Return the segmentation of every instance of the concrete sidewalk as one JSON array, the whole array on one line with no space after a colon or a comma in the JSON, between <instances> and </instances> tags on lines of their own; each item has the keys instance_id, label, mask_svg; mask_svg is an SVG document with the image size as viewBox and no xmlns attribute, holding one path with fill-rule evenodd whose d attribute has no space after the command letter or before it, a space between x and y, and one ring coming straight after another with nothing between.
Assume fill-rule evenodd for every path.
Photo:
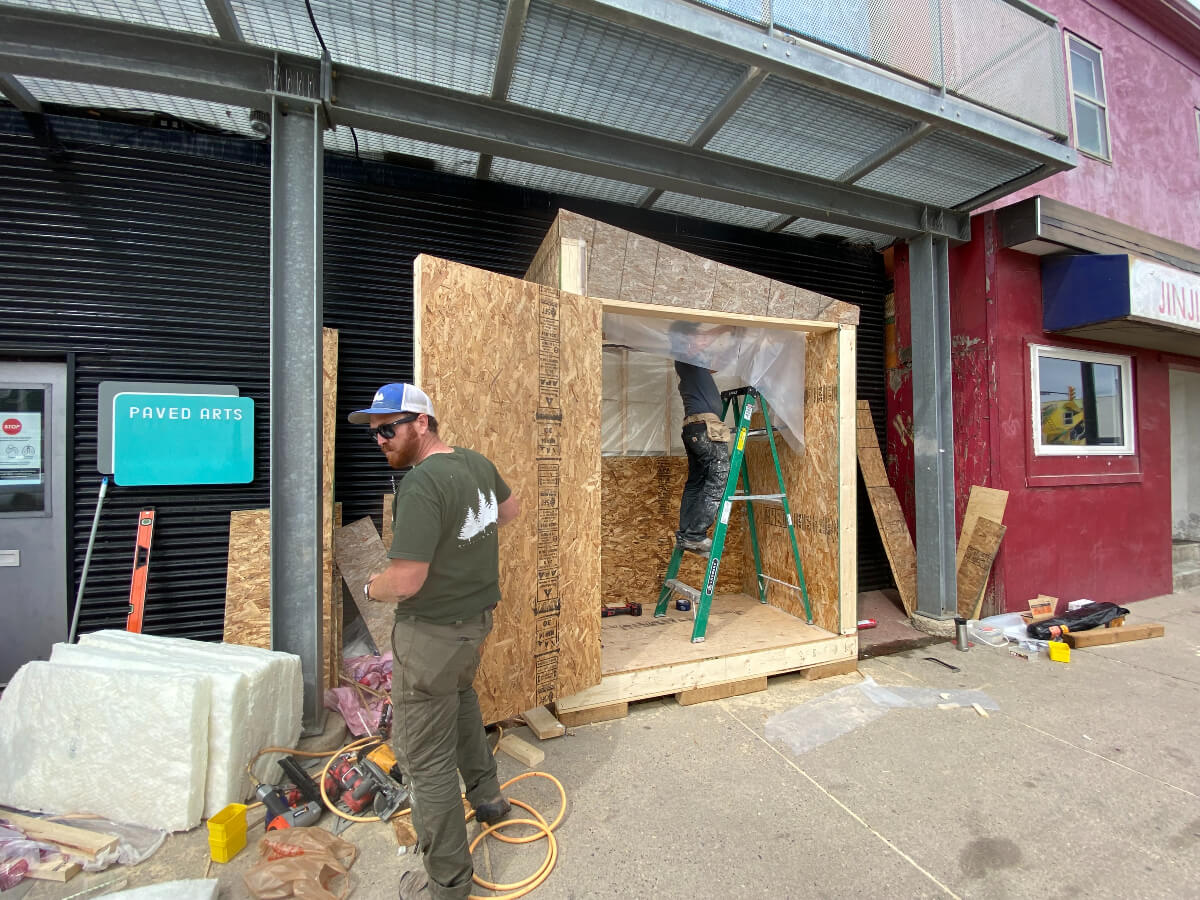
<instances>
[{"instance_id":1,"label":"concrete sidewalk","mask_svg":"<svg viewBox=\"0 0 1200 900\"><path fill-rule=\"evenodd\" d=\"M768 718L862 679L856 674L811 683L793 675L773 678L766 692L686 707L667 699L635 704L626 719L572 729L566 737L539 744L547 756L540 768L560 778L569 795L569 812L558 832L560 860L547 882L529 895L536 900L566 898L1035 897L1196 897L1200 889L1200 589L1133 604L1131 622L1161 621L1167 629L1162 638L1074 651L1067 665L980 646L962 654L946 643L860 663L860 672L881 684L985 691L1001 708L985 719L971 709L896 709L799 756L763 736ZM92 884L125 877L130 887L176 878L202 878L208 862L205 829L174 837L142 866L77 877L67 885L36 884L26 895L31 900L68 897ZM393 898L399 872L417 861L397 854L389 827L354 824L343 836L359 847L352 898ZM544 858L544 843L516 846L491 843L477 854L477 868L492 881L515 881L533 872ZM526 779L508 792L552 817L559 807L554 789L541 779ZM211 866L226 898L246 897L239 876L254 861L251 847L227 865ZM501 754L501 775L510 778L526 770ZM958 674L925 660L932 655L960 667Z\"/></svg>"}]
</instances>

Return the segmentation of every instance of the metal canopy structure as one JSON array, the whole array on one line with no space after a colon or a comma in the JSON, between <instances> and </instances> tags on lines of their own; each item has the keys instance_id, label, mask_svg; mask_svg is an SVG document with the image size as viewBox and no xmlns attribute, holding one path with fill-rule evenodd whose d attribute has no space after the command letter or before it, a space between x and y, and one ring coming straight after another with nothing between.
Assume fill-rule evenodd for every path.
<instances>
[{"instance_id":1,"label":"metal canopy structure","mask_svg":"<svg viewBox=\"0 0 1200 900\"><path fill-rule=\"evenodd\" d=\"M0 6L0 90L24 110L38 101L160 111L250 135L249 109L269 112L275 95L322 104L326 149L397 154L425 158L444 171L806 236L831 234L879 246L924 232L965 241L970 209L1075 163L1066 143L1066 109L1061 42L1052 19L1018 0L848 0L818 5L796 0L710 0L702 5L670 0L313 0L313 27L303 0L20 0Z\"/></svg>"},{"instance_id":2,"label":"metal canopy structure","mask_svg":"<svg viewBox=\"0 0 1200 900\"><path fill-rule=\"evenodd\" d=\"M685 0L309 0L0 0L0 93L30 117L50 103L151 110L253 136L271 132L271 361L272 645L302 657L305 730L322 727L320 473L321 209L323 158L326 149L422 157L443 171L803 236L832 235L881 247L901 237L910 243L917 486L919 612L940 619L955 611L948 246L969 239L970 210L1071 166L1062 45L1055 20L1021 0Z\"/></svg>"}]
</instances>

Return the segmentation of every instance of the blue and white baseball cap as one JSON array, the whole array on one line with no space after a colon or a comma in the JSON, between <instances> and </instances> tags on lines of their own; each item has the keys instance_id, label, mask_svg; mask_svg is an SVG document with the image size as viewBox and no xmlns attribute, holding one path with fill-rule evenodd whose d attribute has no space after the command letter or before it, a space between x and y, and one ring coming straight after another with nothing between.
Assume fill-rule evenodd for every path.
<instances>
[{"instance_id":1,"label":"blue and white baseball cap","mask_svg":"<svg viewBox=\"0 0 1200 900\"><path fill-rule=\"evenodd\" d=\"M390 383L383 386L375 393L371 407L352 412L348 417L350 422L356 424L369 424L371 415L380 414L417 413L436 418L431 400L423 391L413 385L405 383Z\"/></svg>"}]
</instances>

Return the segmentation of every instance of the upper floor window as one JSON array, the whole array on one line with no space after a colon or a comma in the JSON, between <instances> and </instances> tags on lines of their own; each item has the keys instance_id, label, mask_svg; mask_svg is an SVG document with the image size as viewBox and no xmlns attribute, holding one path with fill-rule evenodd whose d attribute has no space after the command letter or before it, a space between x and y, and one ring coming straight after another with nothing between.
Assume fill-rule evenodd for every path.
<instances>
[{"instance_id":1,"label":"upper floor window","mask_svg":"<svg viewBox=\"0 0 1200 900\"><path fill-rule=\"evenodd\" d=\"M1076 147L1085 153L1107 160L1111 160L1111 154L1101 50L1068 33L1069 69L1070 83L1073 102Z\"/></svg>"},{"instance_id":2,"label":"upper floor window","mask_svg":"<svg viewBox=\"0 0 1200 900\"><path fill-rule=\"evenodd\" d=\"M1195 111L1197 132L1198 144L1200 146L1200 108L1196 108Z\"/></svg>"}]
</instances>

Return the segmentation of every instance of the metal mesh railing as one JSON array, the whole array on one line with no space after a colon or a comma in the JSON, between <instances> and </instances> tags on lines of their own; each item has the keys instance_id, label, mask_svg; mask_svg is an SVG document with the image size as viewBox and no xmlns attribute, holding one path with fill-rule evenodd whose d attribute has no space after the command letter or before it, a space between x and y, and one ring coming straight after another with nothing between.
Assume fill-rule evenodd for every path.
<instances>
[{"instance_id":1,"label":"metal mesh railing","mask_svg":"<svg viewBox=\"0 0 1200 900\"><path fill-rule=\"evenodd\" d=\"M767 29L767 25L879 65L1060 136L1067 135L1067 109L1063 53L1058 26L1018 0L694 0L701 5L716 9Z\"/></svg>"}]
</instances>

